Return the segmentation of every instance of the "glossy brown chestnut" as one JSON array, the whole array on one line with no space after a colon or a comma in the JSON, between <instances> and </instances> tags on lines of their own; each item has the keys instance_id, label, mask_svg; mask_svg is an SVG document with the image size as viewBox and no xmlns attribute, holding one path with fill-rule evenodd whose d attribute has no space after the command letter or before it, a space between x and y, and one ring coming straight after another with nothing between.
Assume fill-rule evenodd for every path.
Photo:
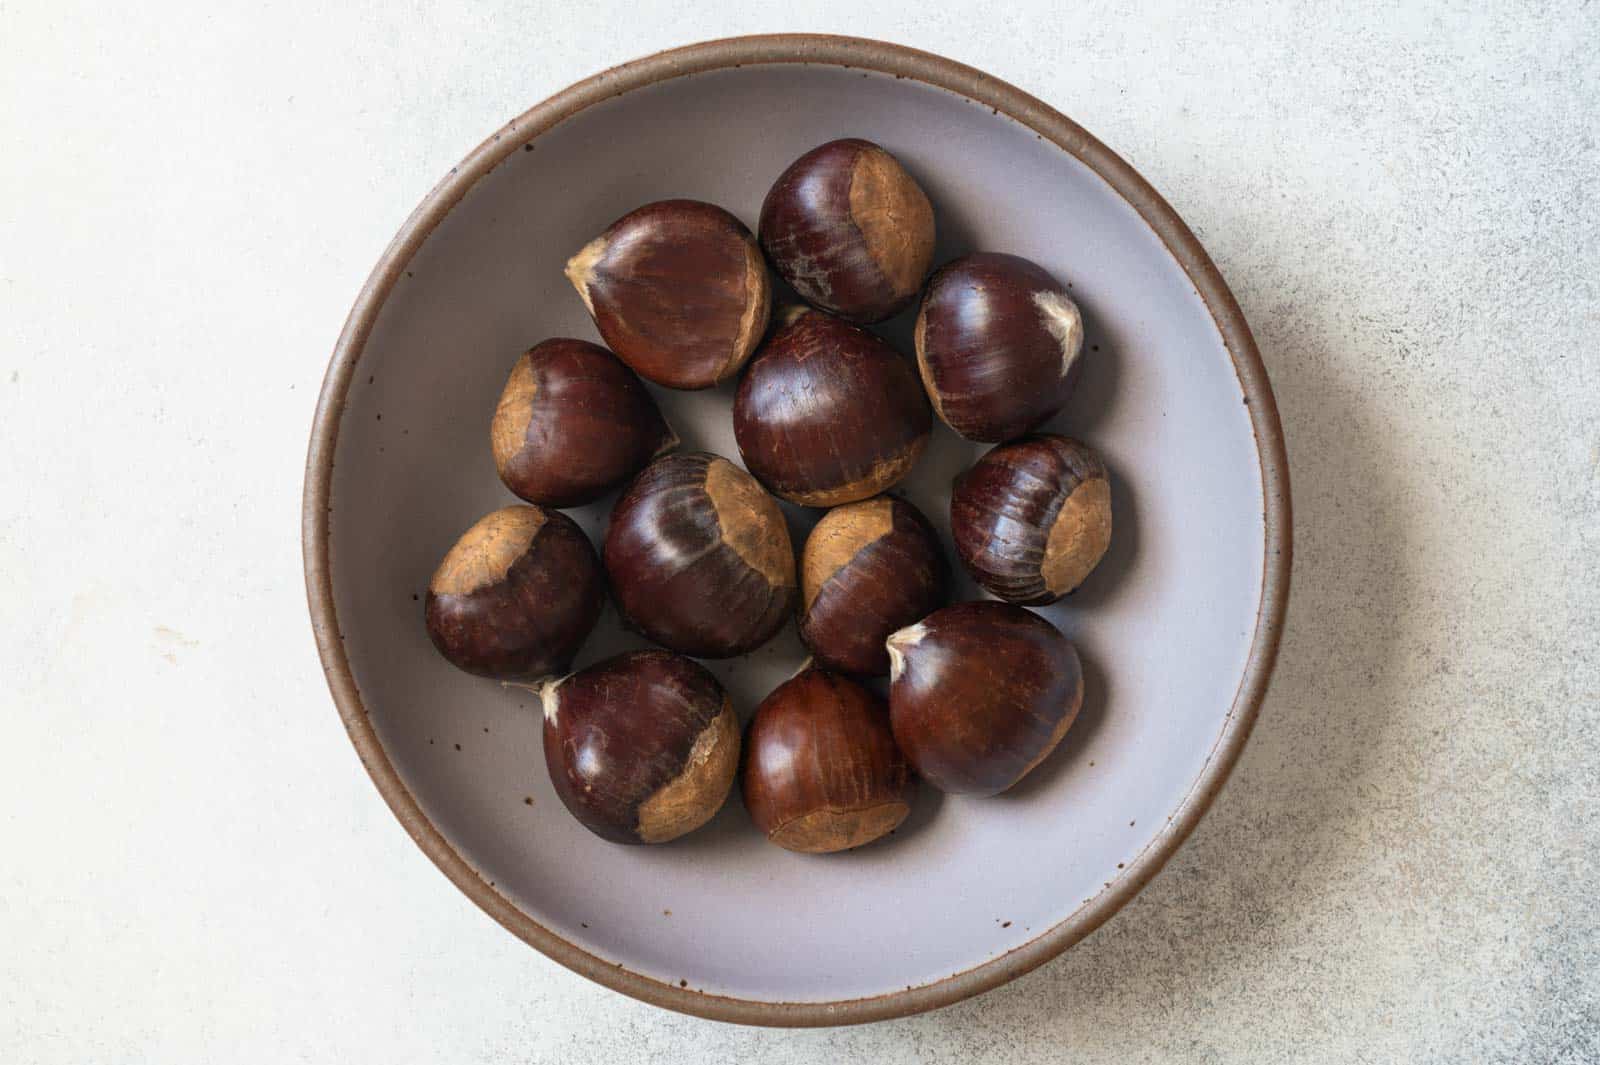
<instances>
[{"instance_id":1,"label":"glossy brown chestnut","mask_svg":"<svg viewBox=\"0 0 1600 1065\"><path fill-rule=\"evenodd\" d=\"M900 824L909 813L915 780L890 731L887 709L876 695L840 675L809 667L773 691L757 708L745 744L742 796L755 824L773 842L794 852L827 853L856 847L880 838Z\"/></svg>"},{"instance_id":2,"label":"glossy brown chestnut","mask_svg":"<svg viewBox=\"0 0 1600 1065\"><path fill-rule=\"evenodd\" d=\"M766 329L770 307L770 280L761 251L748 229L734 216L715 205L689 200L668 200L646 205L622 217L582 249L567 263L566 275L582 297L608 347L645 379L677 389L702 389L731 378L752 354Z\"/></svg>"},{"instance_id":3,"label":"glossy brown chestnut","mask_svg":"<svg viewBox=\"0 0 1600 1065\"><path fill-rule=\"evenodd\" d=\"M1050 604L1078 587L1103 557L1111 540L1112 518L1109 485L1105 465L1089 448L1075 440L1052 434L1039 434L993 448L955 482L951 502L951 532L959 558L974 578L993 594L1010 602L1033 605Z\"/></svg>"},{"instance_id":4,"label":"glossy brown chestnut","mask_svg":"<svg viewBox=\"0 0 1600 1065\"><path fill-rule=\"evenodd\" d=\"M595 552L578 525L559 512L529 505L516 505L498 510L477 521L450 549L430 581L425 603L425 622L434 646L453 664L471 673L498 678L538 677L565 670L596 623L604 601L604 580Z\"/></svg>"},{"instance_id":5,"label":"glossy brown chestnut","mask_svg":"<svg viewBox=\"0 0 1600 1065\"><path fill-rule=\"evenodd\" d=\"M761 243L778 272L811 304L862 325L884 320L912 303L932 262L935 238L934 212L924 191L892 155L876 144L859 138L828 142L803 155L781 174L764 200L758 227Z\"/></svg>"},{"instance_id":6,"label":"glossy brown chestnut","mask_svg":"<svg viewBox=\"0 0 1600 1065\"><path fill-rule=\"evenodd\" d=\"M703 667L687 658L666 651L646 650L623 653L565 678L548 681L540 691L544 714L543 738L546 764L555 790L570 812L585 826L605 839L622 843L662 843L684 835L708 821L725 802L735 777L740 747L739 723L721 684Z\"/></svg>"},{"instance_id":7,"label":"glossy brown chestnut","mask_svg":"<svg viewBox=\"0 0 1600 1065\"><path fill-rule=\"evenodd\" d=\"M582 506L615 489L654 458L676 446L678 442L643 384L632 371L605 349L582 340L561 338L542 341L520 357L511 372L491 424L492 453L501 479L512 492L530 502L556 507Z\"/></svg>"},{"instance_id":8,"label":"glossy brown chestnut","mask_svg":"<svg viewBox=\"0 0 1600 1065\"><path fill-rule=\"evenodd\" d=\"M942 266L929 281L914 328L914 343L921 376L935 410L952 429L968 439L991 442L1007 440L1032 430L1054 415L1068 400L1078 376L1083 337L1082 315L1063 287L1038 265L1017 256L978 252Z\"/></svg>"},{"instance_id":9,"label":"glossy brown chestnut","mask_svg":"<svg viewBox=\"0 0 1600 1065\"><path fill-rule=\"evenodd\" d=\"M829 507L874 496L906 477L925 448L932 425L931 413L910 361L874 335L824 313L801 308L767 340L742 379L734 402L734 430L746 467L774 493L801 505Z\"/></svg>"},{"instance_id":10,"label":"glossy brown chestnut","mask_svg":"<svg viewBox=\"0 0 1600 1065\"><path fill-rule=\"evenodd\" d=\"M1023 608L993 600L952 605L891 636L887 644L893 661L889 699L893 734L909 761L921 775L946 792L991 795L1007 790L1043 760L1058 744L1080 709L1083 692L1082 669L1074 646L1047 620Z\"/></svg>"},{"instance_id":11,"label":"glossy brown chestnut","mask_svg":"<svg viewBox=\"0 0 1600 1065\"><path fill-rule=\"evenodd\" d=\"M814 528L803 547L801 565L802 605L798 632L820 666L853 674L884 675L891 664L884 641L892 633L921 619L942 604L949 572L934 529L918 509L903 500L882 496L830 510Z\"/></svg>"},{"instance_id":12,"label":"glossy brown chestnut","mask_svg":"<svg viewBox=\"0 0 1600 1065\"><path fill-rule=\"evenodd\" d=\"M751 651L772 637L792 611L797 595L795 559L786 523L777 504L748 473L719 456L703 453L667 455L644 469L625 492L612 512L602 554L614 595L626 623L646 637L680 653L713 658L730 657Z\"/></svg>"}]
</instances>

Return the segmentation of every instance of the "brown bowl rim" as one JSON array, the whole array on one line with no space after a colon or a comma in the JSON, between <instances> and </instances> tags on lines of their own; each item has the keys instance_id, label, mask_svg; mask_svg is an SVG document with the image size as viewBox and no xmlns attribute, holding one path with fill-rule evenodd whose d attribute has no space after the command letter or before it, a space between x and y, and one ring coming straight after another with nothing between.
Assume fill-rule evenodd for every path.
<instances>
[{"instance_id":1,"label":"brown bowl rim","mask_svg":"<svg viewBox=\"0 0 1600 1065\"><path fill-rule=\"evenodd\" d=\"M1194 829L1223 786L1249 737L1275 664L1287 606L1292 550L1288 462L1277 406L1261 357L1240 308L1198 239L1167 203L1131 166L1068 118L1023 91L971 67L919 50L881 41L831 35L773 34L713 40L664 51L617 66L575 84L531 108L480 144L425 197L390 243L357 298L334 349L317 404L306 465L302 521L305 578L313 630L330 691L359 756L389 807L421 849L459 889L508 930L559 963L600 984L654 1005L719 1021L787 1027L843 1025L902 1017L952 1004L1015 979L1065 951L1111 917L1148 883ZM431 822L391 764L370 720L346 657L334 600L328 547L332 469L346 396L375 320L406 264L436 226L473 185L524 144L590 105L664 80L722 69L778 63L831 65L912 79L958 94L1019 122L1089 166L1138 212L1189 276L1207 306L1232 357L1256 438L1264 496L1263 586L1251 648L1232 707L1207 762L1178 809L1114 884L1056 925L1022 945L972 968L931 983L873 997L830 1002L770 1002L707 994L659 981L593 955L544 927L484 881Z\"/></svg>"}]
</instances>

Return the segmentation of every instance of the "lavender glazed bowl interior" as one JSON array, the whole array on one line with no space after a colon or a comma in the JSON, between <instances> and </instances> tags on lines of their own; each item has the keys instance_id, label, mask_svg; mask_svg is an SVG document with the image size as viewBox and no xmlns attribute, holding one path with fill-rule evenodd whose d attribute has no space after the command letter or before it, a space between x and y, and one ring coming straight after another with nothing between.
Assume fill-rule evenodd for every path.
<instances>
[{"instance_id":1,"label":"lavender glazed bowl interior","mask_svg":"<svg viewBox=\"0 0 1600 1065\"><path fill-rule=\"evenodd\" d=\"M462 165L485 172L474 182L446 180L396 241L352 317L319 411L307 493L308 577L324 660L351 733L385 796L431 858L495 917L558 960L611 986L665 1006L732 1020L801 1025L871 1019L940 1005L1009 979L1071 944L1129 899L1186 835L1239 752L1271 664L1278 624L1287 526L1275 412L1241 321L1230 344L1222 320L1238 314L1203 256L1186 261L1111 181L1074 153L1004 110L896 68L976 74L913 52L839 39L771 38L733 50L625 76L558 121L513 123ZM487 422L518 354L547 336L599 337L561 271L566 258L614 218L648 201L685 196L724 205L753 227L765 189L786 164L818 142L862 136L888 147L924 185L938 213L938 263L975 248L1023 254L1068 282L1086 317L1085 365L1077 394L1050 427L1082 438L1103 453L1112 474L1115 529L1110 554L1075 595L1042 611L1078 644L1088 676L1085 709L1059 749L1010 794L979 801L922 788L912 817L888 840L851 853L817 857L784 852L761 839L735 795L710 825L668 846L628 847L601 842L564 811L545 774L538 697L455 671L428 644L419 600L442 553L481 514L513 501L494 473ZM941 528L947 552L950 480L984 451L941 427L902 492ZM652 390L686 445L738 459L730 421L732 385L700 394ZM729 688L742 718L805 657L791 627L748 659L707 663ZM609 608L578 665L640 645ZM599 544L611 500L570 512ZM797 548L821 512L786 506ZM881 330L909 353L910 313ZM955 598L981 594L962 576Z\"/></svg>"}]
</instances>

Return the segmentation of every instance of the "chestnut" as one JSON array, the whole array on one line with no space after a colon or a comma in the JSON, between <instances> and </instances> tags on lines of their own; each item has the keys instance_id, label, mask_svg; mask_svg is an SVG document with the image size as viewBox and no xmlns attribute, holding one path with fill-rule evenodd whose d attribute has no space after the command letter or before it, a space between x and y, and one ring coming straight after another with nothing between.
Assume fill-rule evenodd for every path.
<instances>
[{"instance_id":1,"label":"chestnut","mask_svg":"<svg viewBox=\"0 0 1600 1065\"><path fill-rule=\"evenodd\" d=\"M934 210L922 189L891 154L870 141L852 138L828 142L802 155L781 174L764 199L758 226L761 244L776 269L808 303L857 323L868 324L888 318L912 303L931 264L935 240Z\"/></svg>"},{"instance_id":2,"label":"chestnut","mask_svg":"<svg viewBox=\"0 0 1600 1065\"><path fill-rule=\"evenodd\" d=\"M855 682L820 669L808 667L773 691L759 706L751 722L745 744L742 788L745 805L758 828L774 843L789 850L810 853L836 852L869 843L897 827L908 814L916 783L904 756L896 745L882 700Z\"/></svg>"},{"instance_id":3,"label":"chestnut","mask_svg":"<svg viewBox=\"0 0 1600 1065\"><path fill-rule=\"evenodd\" d=\"M1069 397L1078 377L1084 330L1079 309L1059 283L1034 262L1012 255L978 252L942 266L929 281L914 327L914 344L922 379L936 412L953 429L967 439L989 442L1008 440L1036 428L1059 411Z\"/></svg>"},{"instance_id":4,"label":"chestnut","mask_svg":"<svg viewBox=\"0 0 1600 1065\"><path fill-rule=\"evenodd\" d=\"M662 843L684 835L708 821L726 801L735 778L740 747L739 723L723 687L701 664L667 651L644 650L620 654L565 678L547 681L540 690L544 716L543 743L547 768L558 797L581 823L602 838L621 843Z\"/></svg>"},{"instance_id":5,"label":"chestnut","mask_svg":"<svg viewBox=\"0 0 1600 1065\"><path fill-rule=\"evenodd\" d=\"M1050 604L1078 587L1105 554L1111 537L1112 519L1109 483L1104 463L1084 444L1060 435L1039 434L993 448L955 482L950 507L951 532L959 558L973 577L992 594L1011 602L1032 605Z\"/></svg>"},{"instance_id":6,"label":"chestnut","mask_svg":"<svg viewBox=\"0 0 1600 1065\"><path fill-rule=\"evenodd\" d=\"M752 354L766 329L770 307L770 280L762 253L750 231L734 216L718 206L691 200L668 200L649 204L621 217L568 261L565 272L587 307L607 345L632 369L654 383L681 389L703 389L731 378Z\"/></svg>"},{"instance_id":7,"label":"chestnut","mask_svg":"<svg viewBox=\"0 0 1600 1065\"><path fill-rule=\"evenodd\" d=\"M802 605L798 633L820 666L849 673L881 676L889 671L890 661L884 641L891 633L924 617L942 603L949 571L933 527L916 507L900 499L882 496L830 510L810 533L803 548L801 562Z\"/></svg>"},{"instance_id":8,"label":"chestnut","mask_svg":"<svg viewBox=\"0 0 1600 1065\"><path fill-rule=\"evenodd\" d=\"M584 340L557 338L543 341L519 358L510 374L491 423L492 454L501 479L512 492L530 502L556 507L578 506L597 500L678 442L640 379L610 352Z\"/></svg>"},{"instance_id":9,"label":"chestnut","mask_svg":"<svg viewBox=\"0 0 1600 1065\"><path fill-rule=\"evenodd\" d=\"M1002 602L980 601L948 606L890 637L887 643L892 662L889 698L892 732L916 771L945 792L993 795L1010 788L1055 749L1080 709L1083 693L1082 667L1074 646L1047 620L1023 608Z\"/></svg>"},{"instance_id":10,"label":"chestnut","mask_svg":"<svg viewBox=\"0 0 1600 1065\"><path fill-rule=\"evenodd\" d=\"M777 504L748 473L723 458L707 453L669 454L643 469L613 508L602 555L621 614L628 625L651 640L683 654L713 658L732 657L755 649L773 636L792 612L797 595L795 560L786 522Z\"/></svg>"},{"instance_id":11,"label":"chestnut","mask_svg":"<svg viewBox=\"0 0 1600 1065\"><path fill-rule=\"evenodd\" d=\"M453 545L430 580L425 602L425 623L433 644L452 664L473 674L501 678L538 677L565 670L599 618L604 596L604 580L593 548L577 524L559 512L529 505L514 505L492 512L478 521Z\"/></svg>"},{"instance_id":12,"label":"chestnut","mask_svg":"<svg viewBox=\"0 0 1600 1065\"><path fill-rule=\"evenodd\" d=\"M741 380L734 402L734 430L740 453L750 471L776 495L806 506L827 507L871 497L905 478L926 446L933 420L911 361L874 335L820 311L800 309L766 341Z\"/></svg>"}]
</instances>

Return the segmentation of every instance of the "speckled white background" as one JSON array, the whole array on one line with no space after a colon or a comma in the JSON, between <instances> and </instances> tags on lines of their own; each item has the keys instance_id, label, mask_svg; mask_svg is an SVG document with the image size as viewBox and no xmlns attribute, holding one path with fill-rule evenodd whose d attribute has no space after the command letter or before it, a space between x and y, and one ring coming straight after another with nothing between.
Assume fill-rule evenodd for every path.
<instances>
[{"instance_id":1,"label":"speckled white background","mask_svg":"<svg viewBox=\"0 0 1600 1065\"><path fill-rule=\"evenodd\" d=\"M0 0L0 573L0 1059L9 1062L961 1062L1587 1062L1600 1060L1600 563L1600 13L1592 4L1236 5L870 4L837 15L803 0L770 17L743 5L526 4L140 5ZM1236 776L1190 843L1135 903L1069 955L995 993L932 1015L858 1029L790 1033L742 1029L667 1014L586 984L504 933L444 880L411 844L360 769L325 692L303 607L297 524L304 444L327 353L365 273L410 208L470 145L529 104L599 67L695 38L784 28L898 39L985 68L1065 110L1133 162L1199 231L1253 323L1279 397L1294 469L1298 559L1278 678Z\"/></svg>"}]
</instances>

